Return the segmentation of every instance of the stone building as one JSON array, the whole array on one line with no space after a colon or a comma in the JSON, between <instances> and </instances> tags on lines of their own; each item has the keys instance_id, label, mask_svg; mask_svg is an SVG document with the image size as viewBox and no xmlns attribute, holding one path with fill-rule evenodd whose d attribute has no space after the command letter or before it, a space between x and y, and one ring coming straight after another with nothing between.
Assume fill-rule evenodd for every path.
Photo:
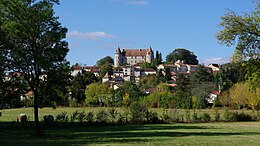
<instances>
[{"instance_id":1,"label":"stone building","mask_svg":"<svg viewBox=\"0 0 260 146\"><path fill-rule=\"evenodd\" d=\"M116 67L128 65L134 65L140 63L146 62L151 63L154 57L154 55L153 51L151 47L146 49L122 49L122 52L119 46L116 50L114 60L114 67Z\"/></svg>"}]
</instances>

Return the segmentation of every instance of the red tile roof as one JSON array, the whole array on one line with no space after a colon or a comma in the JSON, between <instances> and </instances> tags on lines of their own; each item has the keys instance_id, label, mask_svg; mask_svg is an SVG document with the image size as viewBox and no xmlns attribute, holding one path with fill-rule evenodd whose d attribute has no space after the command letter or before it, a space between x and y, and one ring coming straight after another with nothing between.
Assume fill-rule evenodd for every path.
<instances>
[{"instance_id":1,"label":"red tile roof","mask_svg":"<svg viewBox=\"0 0 260 146\"><path fill-rule=\"evenodd\" d=\"M72 70L81 70L83 68L80 66L72 66Z\"/></svg>"},{"instance_id":2,"label":"red tile roof","mask_svg":"<svg viewBox=\"0 0 260 146\"><path fill-rule=\"evenodd\" d=\"M220 95L220 92L215 90L210 93L217 95Z\"/></svg>"},{"instance_id":3,"label":"red tile roof","mask_svg":"<svg viewBox=\"0 0 260 146\"><path fill-rule=\"evenodd\" d=\"M146 56L147 54L148 52L148 54L151 53L152 50L148 48L149 49L123 49L122 54L123 52L125 56Z\"/></svg>"}]
</instances>

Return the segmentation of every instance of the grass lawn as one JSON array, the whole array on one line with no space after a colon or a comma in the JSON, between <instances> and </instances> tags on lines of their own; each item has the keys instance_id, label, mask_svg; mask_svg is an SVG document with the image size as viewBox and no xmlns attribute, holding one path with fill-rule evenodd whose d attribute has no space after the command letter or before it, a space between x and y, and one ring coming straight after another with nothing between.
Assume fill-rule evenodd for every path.
<instances>
[{"instance_id":1,"label":"grass lawn","mask_svg":"<svg viewBox=\"0 0 260 146\"><path fill-rule=\"evenodd\" d=\"M49 128L44 130L45 134L41 137L34 136L34 129L18 128L2 128L0 131L0 145L7 145L63 145L61 146L71 145L141 145L191 145L253 145L251 146L260 145L260 122L237 122L235 123L210 123L188 124L164 124L142 125L107 126L88 126L72 128L73 127L63 128ZM6 124L5 122L0 122L0 126Z\"/></svg>"},{"instance_id":2,"label":"grass lawn","mask_svg":"<svg viewBox=\"0 0 260 146\"><path fill-rule=\"evenodd\" d=\"M56 128L44 128L44 136L38 137L34 136L34 128L22 128L21 124L18 129L15 125L23 123L15 123L17 114L25 113L30 117L30 121L33 121L33 108L21 108L19 109L6 109L1 111L2 115L0 118L0 145L56 145L118 145L181 145L260 145L260 122L245 122L225 123L221 122L215 123L178 124L164 124L142 125L105 126L85 126ZM76 110L81 111L91 111L96 112L102 108L59 108L55 109L47 108L39 109L39 117L42 118L44 114L53 114L54 116L63 111L66 111L69 115ZM205 113L214 114L216 110L209 109L204 110L195 110L200 114ZM164 111L161 109L153 109L161 115ZM178 110L179 114L184 114L186 110ZM223 116L224 110L218 110ZM252 113L252 111L244 111L248 113ZM118 109L119 112L123 109ZM173 112L172 110L167 112Z\"/></svg>"}]
</instances>

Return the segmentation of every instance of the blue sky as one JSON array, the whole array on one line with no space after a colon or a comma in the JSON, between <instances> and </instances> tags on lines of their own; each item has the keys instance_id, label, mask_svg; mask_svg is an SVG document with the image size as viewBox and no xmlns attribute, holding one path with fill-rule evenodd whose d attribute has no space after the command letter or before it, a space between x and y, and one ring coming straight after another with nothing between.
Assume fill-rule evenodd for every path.
<instances>
[{"instance_id":1,"label":"blue sky","mask_svg":"<svg viewBox=\"0 0 260 146\"><path fill-rule=\"evenodd\" d=\"M79 63L85 65L95 65L96 61L106 56L114 56L115 50L118 46L122 48L147 48L151 46L154 50L158 50L162 53L164 58L176 48L185 48L193 52L197 56L200 63L220 63L227 60L232 54L234 50L234 46L228 47L218 44L215 35L221 29L218 25L220 21L220 17L227 13L229 9L239 14L246 12L249 13L254 10L254 3L250 0L60 0L60 5L55 6L55 12L63 26L67 27L69 31L66 39L69 43L70 50L67 57L71 64Z\"/></svg>"}]
</instances>

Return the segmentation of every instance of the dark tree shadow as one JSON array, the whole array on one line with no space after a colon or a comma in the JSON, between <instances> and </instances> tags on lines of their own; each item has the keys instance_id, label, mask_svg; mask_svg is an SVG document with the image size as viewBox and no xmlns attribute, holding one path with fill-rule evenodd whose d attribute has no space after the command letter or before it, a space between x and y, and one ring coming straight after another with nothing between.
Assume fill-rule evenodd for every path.
<instances>
[{"instance_id":1,"label":"dark tree shadow","mask_svg":"<svg viewBox=\"0 0 260 146\"><path fill-rule=\"evenodd\" d=\"M215 136L221 136L225 137L235 135L256 135L260 134L260 132L217 132L215 132L220 130L211 127L201 126L197 126L190 124L189 125L183 124L184 125L176 124L157 124L153 125L134 125L112 126L84 126L74 127L52 128L48 128L44 130L45 134L41 137L34 136L34 131L31 127L15 128L14 127L9 129L8 128L0 129L0 144L3 145L63 145L61 146L70 145L107 144L134 143L156 142L161 141L160 137L169 138L174 138L192 136L202 136L206 137ZM0 123L0 128L2 127L7 123ZM212 129L212 132L209 132L209 129Z\"/></svg>"}]
</instances>

